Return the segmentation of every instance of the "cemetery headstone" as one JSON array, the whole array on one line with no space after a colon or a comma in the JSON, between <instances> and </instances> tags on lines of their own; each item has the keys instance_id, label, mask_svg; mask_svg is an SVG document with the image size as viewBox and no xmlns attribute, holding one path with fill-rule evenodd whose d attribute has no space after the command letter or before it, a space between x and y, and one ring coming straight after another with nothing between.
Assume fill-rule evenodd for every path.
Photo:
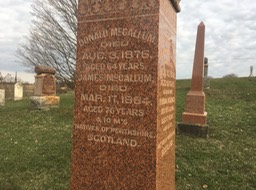
<instances>
[{"instance_id":1,"label":"cemetery headstone","mask_svg":"<svg viewBox=\"0 0 256 190\"><path fill-rule=\"evenodd\" d=\"M59 96L56 96L56 79L54 75L56 71L55 70L54 68L46 66L42 66L38 65L35 67L35 71L37 74L35 77L35 85L34 96L30 96L30 104L32 109L44 109L42 110L48 109L59 106L60 98Z\"/></svg>"},{"instance_id":2,"label":"cemetery headstone","mask_svg":"<svg viewBox=\"0 0 256 190\"><path fill-rule=\"evenodd\" d=\"M249 77L253 77L254 76L253 73L253 66L251 64L250 69L250 73Z\"/></svg>"},{"instance_id":3,"label":"cemetery headstone","mask_svg":"<svg viewBox=\"0 0 256 190\"><path fill-rule=\"evenodd\" d=\"M194 60L192 77L191 84L191 88L186 97L186 101L185 110L182 115L182 123L179 124L178 127L179 132L182 132L198 136L208 137L207 113L205 110L205 95L203 91L203 81L204 59L204 52L205 30L205 26L203 22L201 22L198 27L196 43Z\"/></svg>"},{"instance_id":4,"label":"cemetery headstone","mask_svg":"<svg viewBox=\"0 0 256 190\"><path fill-rule=\"evenodd\" d=\"M15 83L14 88L14 101L22 100L23 98L23 87L21 83Z\"/></svg>"},{"instance_id":5,"label":"cemetery headstone","mask_svg":"<svg viewBox=\"0 0 256 190\"><path fill-rule=\"evenodd\" d=\"M90 1L80 0L78 8L78 32L74 119L72 150L71 177L71 190L97 190L101 189L112 190L122 189L159 190L175 190L175 66L176 34L176 16L179 9L179 1L161 0L117 0Z\"/></svg>"},{"instance_id":6,"label":"cemetery headstone","mask_svg":"<svg viewBox=\"0 0 256 190\"><path fill-rule=\"evenodd\" d=\"M204 89L209 89L210 88L209 85L208 70L208 65L209 67L208 63L208 59L206 56L204 59Z\"/></svg>"},{"instance_id":7,"label":"cemetery headstone","mask_svg":"<svg viewBox=\"0 0 256 190\"><path fill-rule=\"evenodd\" d=\"M0 106L5 106L5 90L4 89L0 89Z\"/></svg>"}]
</instances>

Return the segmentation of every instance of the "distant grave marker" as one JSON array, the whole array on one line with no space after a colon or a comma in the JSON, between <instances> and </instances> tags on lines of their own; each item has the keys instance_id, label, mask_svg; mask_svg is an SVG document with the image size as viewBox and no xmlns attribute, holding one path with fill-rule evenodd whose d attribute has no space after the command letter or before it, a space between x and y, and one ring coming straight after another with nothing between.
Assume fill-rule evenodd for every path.
<instances>
[{"instance_id":1,"label":"distant grave marker","mask_svg":"<svg viewBox=\"0 0 256 190\"><path fill-rule=\"evenodd\" d=\"M4 89L0 89L0 106L5 106L5 90Z\"/></svg>"},{"instance_id":2,"label":"distant grave marker","mask_svg":"<svg viewBox=\"0 0 256 190\"><path fill-rule=\"evenodd\" d=\"M22 100L23 98L23 87L21 83L15 83L14 88L14 101Z\"/></svg>"},{"instance_id":3,"label":"distant grave marker","mask_svg":"<svg viewBox=\"0 0 256 190\"><path fill-rule=\"evenodd\" d=\"M56 71L55 70L54 68L46 66L42 66L38 65L35 67L35 71L37 74L35 77L35 95L38 96L55 96L56 94L56 80L54 75Z\"/></svg>"},{"instance_id":4,"label":"distant grave marker","mask_svg":"<svg viewBox=\"0 0 256 190\"><path fill-rule=\"evenodd\" d=\"M148 0L140 1L136 0L108 1L84 1L80 0L78 10L78 38L76 76L74 121L71 172L71 190L98 190L102 189L111 190L175 190L175 65L176 33L176 13L179 9L178 1L162 0Z\"/></svg>"},{"instance_id":5,"label":"distant grave marker","mask_svg":"<svg viewBox=\"0 0 256 190\"><path fill-rule=\"evenodd\" d=\"M249 77L253 77L254 76L253 73L253 66L251 64L250 69L250 73Z\"/></svg>"},{"instance_id":6,"label":"distant grave marker","mask_svg":"<svg viewBox=\"0 0 256 190\"><path fill-rule=\"evenodd\" d=\"M55 70L54 68L46 66L39 66L39 65L35 67L35 71L37 74L35 77L35 85L34 96L30 96L30 104L32 109L49 109L53 107L57 107L59 106L60 98L59 96L56 96L56 80L54 75L56 71Z\"/></svg>"},{"instance_id":7,"label":"distant grave marker","mask_svg":"<svg viewBox=\"0 0 256 190\"><path fill-rule=\"evenodd\" d=\"M209 65L208 64L208 59L206 56L204 59L204 89L209 89L210 88L209 85L208 70Z\"/></svg>"},{"instance_id":8,"label":"distant grave marker","mask_svg":"<svg viewBox=\"0 0 256 190\"><path fill-rule=\"evenodd\" d=\"M187 95L186 100L185 111L182 115L182 123L179 124L178 127L179 132L187 133L199 136L203 136L207 137L208 135L207 116L207 112L205 112L205 95L203 91L203 81L204 59L204 52L205 30L205 26L203 22L201 22L198 27L196 43L195 52L193 71L191 83L191 88Z\"/></svg>"}]
</instances>

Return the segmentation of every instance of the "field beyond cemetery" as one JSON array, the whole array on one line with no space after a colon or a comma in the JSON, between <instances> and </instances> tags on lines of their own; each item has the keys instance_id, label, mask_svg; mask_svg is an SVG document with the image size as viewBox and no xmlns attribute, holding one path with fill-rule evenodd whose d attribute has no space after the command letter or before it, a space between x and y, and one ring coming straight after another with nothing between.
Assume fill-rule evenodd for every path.
<instances>
[{"instance_id":1,"label":"field beyond cemetery","mask_svg":"<svg viewBox=\"0 0 256 190\"><path fill-rule=\"evenodd\" d=\"M181 135L176 135L176 190L198 190L202 189L219 190L256 190L256 91L256 78L224 78L222 79L211 79L210 84L210 89L206 90L206 110L208 113L208 123L210 127L210 134L209 139L197 138ZM60 190L69 189L70 171L72 123L73 121L73 92L61 95L61 103L60 107L47 111L30 111L28 98L18 102L8 101L5 107L0 107L0 190L50 190L48 189ZM181 121L181 116L184 109L185 98L190 86L190 80L177 80L177 121Z\"/></svg>"}]
</instances>

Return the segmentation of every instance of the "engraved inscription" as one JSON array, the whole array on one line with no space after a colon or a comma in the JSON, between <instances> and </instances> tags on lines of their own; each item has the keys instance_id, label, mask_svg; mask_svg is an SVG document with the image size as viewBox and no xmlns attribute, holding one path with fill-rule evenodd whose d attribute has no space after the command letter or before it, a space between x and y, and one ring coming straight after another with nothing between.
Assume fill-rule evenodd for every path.
<instances>
[{"instance_id":1,"label":"engraved inscription","mask_svg":"<svg viewBox=\"0 0 256 190\"><path fill-rule=\"evenodd\" d=\"M139 147L144 140L142 138L155 138L155 134L145 129L152 123L146 123L142 126L138 126L140 130L134 134L127 133L125 130L133 129L138 127L130 125L133 121L144 121L150 109L153 109L154 103L153 98L155 97L146 93L134 93L134 90L138 90L144 86L149 89L156 85L157 72L146 72L152 69L152 63L154 63L157 57L157 51L151 48L152 44L158 44L157 34L152 31L141 30L138 26L129 28L123 27L113 27L108 29L94 30L83 35L78 42L78 47L81 55L78 60L78 65L79 69L76 74L76 81L85 87L81 88L80 93L77 97L81 100L79 104L81 116L85 118L90 117L90 119L84 119L82 123L76 125L75 129L84 130L86 133L88 143L99 143L120 146L124 146L132 148ZM148 3L137 1L138 5L143 5L145 9ZM136 46L139 40L144 46ZM98 46L94 49L88 48L88 46ZM93 92L88 86L93 86ZM137 136L136 133L142 133Z\"/></svg>"},{"instance_id":2,"label":"engraved inscription","mask_svg":"<svg viewBox=\"0 0 256 190\"><path fill-rule=\"evenodd\" d=\"M110 127L103 126L103 124L108 123L112 123L111 118L103 118L98 117L96 121L100 124L99 125L79 124L75 124L75 129L84 130L89 132L87 136L88 141L94 142L97 143L106 143L116 145L124 146L128 146L132 148L139 146L138 141L132 138L138 137L155 138L155 134L152 133L152 132L136 130L134 129L132 130L127 128L125 129ZM126 136L125 138L123 137L116 137L113 135L119 135ZM121 124L121 121L116 120L117 124ZM90 133L92 132L98 132L96 133ZM126 121L126 125L128 124Z\"/></svg>"},{"instance_id":3,"label":"engraved inscription","mask_svg":"<svg viewBox=\"0 0 256 190\"><path fill-rule=\"evenodd\" d=\"M144 63L142 62L119 62L117 63L98 63L84 64L85 71L103 71L108 70L106 71L117 70L121 70L119 71L125 70L129 71L132 70L136 71L137 70L145 70L146 68Z\"/></svg>"},{"instance_id":4,"label":"engraved inscription","mask_svg":"<svg viewBox=\"0 0 256 190\"><path fill-rule=\"evenodd\" d=\"M43 79L42 93L48 95L54 95L55 93L56 88L55 85L55 77L51 75L45 75Z\"/></svg>"},{"instance_id":5,"label":"engraved inscription","mask_svg":"<svg viewBox=\"0 0 256 190\"><path fill-rule=\"evenodd\" d=\"M128 50L124 51L120 50L121 51L117 50L116 51L104 52L85 52L83 55L82 60L115 60L124 59L129 60L140 59L140 58L144 59L148 59L150 58L150 54L149 50Z\"/></svg>"},{"instance_id":6,"label":"engraved inscription","mask_svg":"<svg viewBox=\"0 0 256 190\"><path fill-rule=\"evenodd\" d=\"M103 102L103 100L102 95L96 94L88 94L85 93L81 94L81 101L87 101L90 102L88 101L95 102Z\"/></svg>"},{"instance_id":7,"label":"engraved inscription","mask_svg":"<svg viewBox=\"0 0 256 190\"><path fill-rule=\"evenodd\" d=\"M138 146L138 142L136 140L132 139L123 138L115 137L104 135L98 135L92 134L88 134L87 139L88 137L88 141L92 141L100 143L107 143L116 145L127 146L134 147Z\"/></svg>"},{"instance_id":8,"label":"engraved inscription","mask_svg":"<svg viewBox=\"0 0 256 190\"><path fill-rule=\"evenodd\" d=\"M154 134L151 132L134 129L125 128L127 129L125 129L112 127L100 126L102 127L89 125L81 124L77 124L79 125L75 125L75 128L91 131L98 131L103 133L116 134L129 136L138 137L155 138L155 134ZM93 129L95 130L92 130Z\"/></svg>"},{"instance_id":9,"label":"engraved inscription","mask_svg":"<svg viewBox=\"0 0 256 190\"><path fill-rule=\"evenodd\" d=\"M170 134L159 143L157 147L159 149L161 149L161 156L163 157L173 145L174 144L173 139L174 135L175 137L175 132L173 132Z\"/></svg>"},{"instance_id":10,"label":"engraved inscription","mask_svg":"<svg viewBox=\"0 0 256 190\"><path fill-rule=\"evenodd\" d=\"M108 106L104 107L100 106L95 106L85 105L83 109L84 112L91 113L95 113L107 115L111 115L126 116L141 117L145 116L145 110L143 109L128 108L122 107L112 107Z\"/></svg>"},{"instance_id":11,"label":"engraved inscription","mask_svg":"<svg viewBox=\"0 0 256 190\"><path fill-rule=\"evenodd\" d=\"M100 82L104 81L111 82L124 82L135 83L139 82L144 83L148 83L148 82L152 83L154 82L153 78L151 74L79 74L77 78L78 81L96 81Z\"/></svg>"},{"instance_id":12,"label":"engraved inscription","mask_svg":"<svg viewBox=\"0 0 256 190\"><path fill-rule=\"evenodd\" d=\"M159 139L157 148L158 148L160 153L159 156L164 157L170 150L174 146L175 128L175 67L173 59L172 41L170 37L163 34L160 39L162 44L162 48L161 48L159 57L161 65L159 69L159 77L158 81L160 98L158 100L158 105L159 121L158 125L159 133Z\"/></svg>"},{"instance_id":13,"label":"engraved inscription","mask_svg":"<svg viewBox=\"0 0 256 190\"><path fill-rule=\"evenodd\" d=\"M149 10L155 8L157 8L158 4L159 4L157 0L142 0L144 1L138 0L81 0L81 5L78 12L82 15L89 16L97 15L101 15L120 12L128 10Z\"/></svg>"},{"instance_id":14,"label":"engraved inscription","mask_svg":"<svg viewBox=\"0 0 256 190\"><path fill-rule=\"evenodd\" d=\"M118 27L114 28L110 28L109 30L105 29L104 30L96 31L85 36L78 40L79 45L81 46L85 46L89 44L90 43L92 43L97 40L101 40L105 39L109 37L128 37L136 39L145 41L149 43L154 43L155 45L157 38L155 37L157 36L152 33L144 30L139 29L127 28ZM129 42L127 41L113 41L105 42L107 41L102 41L101 43L101 47L125 47L129 45Z\"/></svg>"}]
</instances>

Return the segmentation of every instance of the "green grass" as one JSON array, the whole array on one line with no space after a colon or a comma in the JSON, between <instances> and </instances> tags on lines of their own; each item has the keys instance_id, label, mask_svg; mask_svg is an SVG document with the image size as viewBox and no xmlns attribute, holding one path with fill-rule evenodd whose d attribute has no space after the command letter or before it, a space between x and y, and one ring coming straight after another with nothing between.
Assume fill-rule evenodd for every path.
<instances>
[{"instance_id":1,"label":"green grass","mask_svg":"<svg viewBox=\"0 0 256 190\"><path fill-rule=\"evenodd\" d=\"M0 107L0 134L1 140L0 153L0 190L16 190L53 189L68 189L69 185L70 171L71 139L71 133L73 118L73 94L69 93L61 97L61 104L59 109L53 109L49 111L31 111L29 108L29 100L27 99L17 102L7 102L5 107Z\"/></svg>"},{"instance_id":2,"label":"green grass","mask_svg":"<svg viewBox=\"0 0 256 190\"><path fill-rule=\"evenodd\" d=\"M217 190L256 190L256 91L256 77L250 80L247 78L227 78L225 79L212 79L210 85L210 89L205 91L206 95L206 110L208 113L208 123L210 127L210 136L208 139L196 138L183 135L177 135L176 140L176 190L198 190L202 189ZM62 190L69 189L70 171L71 143L71 134L73 119L73 93L69 93L61 96L61 103L60 108L56 108L49 111L31 111L29 108L29 100L25 99L17 102L8 101L5 107L0 107L0 190L42 190L47 189ZM177 80L177 121L181 121L181 115L184 110L186 94L189 90L190 80Z\"/></svg>"},{"instance_id":3,"label":"green grass","mask_svg":"<svg viewBox=\"0 0 256 190\"><path fill-rule=\"evenodd\" d=\"M178 135L176 139L176 162L177 166L176 177L176 184L177 190L197 190L202 189L223 190L256 190L256 111L256 78L250 80L247 78L229 78L227 79L217 79L211 80L210 89L205 91L206 97L206 110L208 113L208 123L210 127L210 135L209 139L202 139L194 138L183 135ZM189 89L190 81L177 81L177 120L181 122L181 117L184 106L185 96Z\"/></svg>"}]
</instances>

